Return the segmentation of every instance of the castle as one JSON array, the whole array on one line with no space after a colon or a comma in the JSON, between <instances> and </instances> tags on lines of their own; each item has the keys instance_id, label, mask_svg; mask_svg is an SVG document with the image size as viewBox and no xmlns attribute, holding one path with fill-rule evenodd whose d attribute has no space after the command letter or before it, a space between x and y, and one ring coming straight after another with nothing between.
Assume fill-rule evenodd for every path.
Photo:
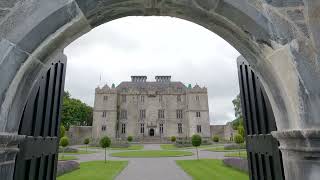
<instances>
[{"instance_id":1,"label":"castle","mask_svg":"<svg viewBox=\"0 0 320 180\"><path fill-rule=\"evenodd\" d=\"M156 76L154 81L147 81L147 76L131 76L131 81L121 82L116 88L114 84L110 87L107 85L95 89L95 94L93 118L92 137L97 140L103 136L108 136L112 138L120 138L124 139L130 135L135 139L156 138L161 139L168 138L172 136L181 137L190 137L194 134L198 134L204 137L210 137L210 127L207 89L204 87L202 88L197 85L192 88L190 84L187 88L182 82L175 82L171 81L171 76Z\"/></svg>"}]
</instances>

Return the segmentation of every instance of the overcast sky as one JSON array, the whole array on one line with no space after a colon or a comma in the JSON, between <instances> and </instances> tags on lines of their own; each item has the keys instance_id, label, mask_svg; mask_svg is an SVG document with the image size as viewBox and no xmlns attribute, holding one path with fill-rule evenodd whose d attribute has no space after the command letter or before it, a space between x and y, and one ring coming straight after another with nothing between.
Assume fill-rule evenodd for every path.
<instances>
[{"instance_id":1,"label":"overcast sky","mask_svg":"<svg viewBox=\"0 0 320 180\"><path fill-rule=\"evenodd\" d=\"M240 55L235 49L224 40L210 31L198 25L181 19L166 17L126 17L101 25L78 39L68 46L65 50L68 60L66 80L65 88L71 93L72 97L81 99L90 106L93 106L94 96L94 89L99 85L106 83L110 86L113 82L117 85L122 81L130 81L130 75L147 75L149 81L153 81L155 75L171 75L173 81L181 81L186 85L190 84L208 87L210 118L211 124L223 124L234 119L234 113L233 106L231 101L239 92L236 62L236 58ZM100 84L100 74L103 78Z\"/></svg>"}]
</instances>

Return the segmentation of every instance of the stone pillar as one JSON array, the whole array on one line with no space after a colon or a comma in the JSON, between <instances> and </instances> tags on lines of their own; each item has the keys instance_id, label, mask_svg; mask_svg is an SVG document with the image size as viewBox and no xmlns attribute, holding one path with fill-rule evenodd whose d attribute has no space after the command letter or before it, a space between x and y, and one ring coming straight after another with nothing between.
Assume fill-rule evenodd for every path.
<instances>
[{"instance_id":1,"label":"stone pillar","mask_svg":"<svg viewBox=\"0 0 320 180\"><path fill-rule=\"evenodd\" d=\"M0 134L0 171L1 179L4 180L12 180L13 178L14 173L15 163L16 156L19 151L18 145L21 140L26 136L14 134L9 134L2 132Z\"/></svg>"},{"instance_id":2,"label":"stone pillar","mask_svg":"<svg viewBox=\"0 0 320 180\"><path fill-rule=\"evenodd\" d=\"M280 149L282 153L285 176L287 180L315 180L319 179L320 175L320 129L305 129L303 130L293 130L273 132L273 136L279 140L280 144Z\"/></svg>"}]
</instances>

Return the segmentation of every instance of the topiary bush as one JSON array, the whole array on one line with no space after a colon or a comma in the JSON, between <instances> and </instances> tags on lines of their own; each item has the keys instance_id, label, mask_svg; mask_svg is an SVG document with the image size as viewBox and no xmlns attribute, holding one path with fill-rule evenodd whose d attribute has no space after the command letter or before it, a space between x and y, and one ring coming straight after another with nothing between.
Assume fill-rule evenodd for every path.
<instances>
[{"instance_id":1,"label":"topiary bush","mask_svg":"<svg viewBox=\"0 0 320 180\"><path fill-rule=\"evenodd\" d=\"M219 136L215 135L216 136L213 136L212 140L215 142L219 142L219 138L220 140Z\"/></svg>"},{"instance_id":2,"label":"topiary bush","mask_svg":"<svg viewBox=\"0 0 320 180\"><path fill-rule=\"evenodd\" d=\"M192 144L195 148L196 146L197 154L197 159L199 160L198 152L198 148L197 147L201 145L202 141L202 139L200 135L195 134L195 135L192 136L192 141L191 139L192 143Z\"/></svg>"},{"instance_id":3,"label":"topiary bush","mask_svg":"<svg viewBox=\"0 0 320 180\"><path fill-rule=\"evenodd\" d=\"M84 140L84 144L86 145L86 153L87 151L87 147L90 142L90 140L91 139L87 138Z\"/></svg>"},{"instance_id":4,"label":"topiary bush","mask_svg":"<svg viewBox=\"0 0 320 180\"><path fill-rule=\"evenodd\" d=\"M238 134L237 133L234 137L235 144L236 142L238 144L239 152L239 158L240 156L240 152L241 147L240 143L241 145L244 141L244 137L243 139L242 135Z\"/></svg>"},{"instance_id":5,"label":"topiary bush","mask_svg":"<svg viewBox=\"0 0 320 180\"><path fill-rule=\"evenodd\" d=\"M132 142L133 138L132 136L128 136L127 139L127 140L129 143Z\"/></svg>"},{"instance_id":6,"label":"topiary bush","mask_svg":"<svg viewBox=\"0 0 320 180\"><path fill-rule=\"evenodd\" d=\"M111 141L109 137L105 136L106 137L101 138L100 143L99 143L101 147L105 149L105 164L106 162L106 148L109 147L110 147L111 143Z\"/></svg>"},{"instance_id":7,"label":"topiary bush","mask_svg":"<svg viewBox=\"0 0 320 180\"><path fill-rule=\"evenodd\" d=\"M175 142L176 141L176 137L174 136L171 137L171 142Z\"/></svg>"},{"instance_id":8,"label":"topiary bush","mask_svg":"<svg viewBox=\"0 0 320 180\"><path fill-rule=\"evenodd\" d=\"M63 147L62 158L63 160L64 156L64 153L65 149L69 144L69 139L68 138L64 136L64 137L61 138L59 143L61 147L62 146Z\"/></svg>"}]
</instances>

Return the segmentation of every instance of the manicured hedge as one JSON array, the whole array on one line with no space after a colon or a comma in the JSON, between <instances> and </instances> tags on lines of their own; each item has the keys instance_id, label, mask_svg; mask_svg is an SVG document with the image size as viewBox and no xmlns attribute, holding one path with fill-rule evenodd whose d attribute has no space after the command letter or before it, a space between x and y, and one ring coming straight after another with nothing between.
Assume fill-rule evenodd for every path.
<instances>
[{"instance_id":1,"label":"manicured hedge","mask_svg":"<svg viewBox=\"0 0 320 180\"><path fill-rule=\"evenodd\" d=\"M225 158L223 161L223 163L227 166L237 169L241 171L248 172L248 161L247 159L239 158Z\"/></svg>"},{"instance_id":2,"label":"manicured hedge","mask_svg":"<svg viewBox=\"0 0 320 180\"><path fill-rule=\"evenodd\" d=\"M80 164L78 162L74 161L58 161L57 170L57 176L59 176L69 172L73 171L77 169L79 169Z\"/></svg>"}]
</instances>

